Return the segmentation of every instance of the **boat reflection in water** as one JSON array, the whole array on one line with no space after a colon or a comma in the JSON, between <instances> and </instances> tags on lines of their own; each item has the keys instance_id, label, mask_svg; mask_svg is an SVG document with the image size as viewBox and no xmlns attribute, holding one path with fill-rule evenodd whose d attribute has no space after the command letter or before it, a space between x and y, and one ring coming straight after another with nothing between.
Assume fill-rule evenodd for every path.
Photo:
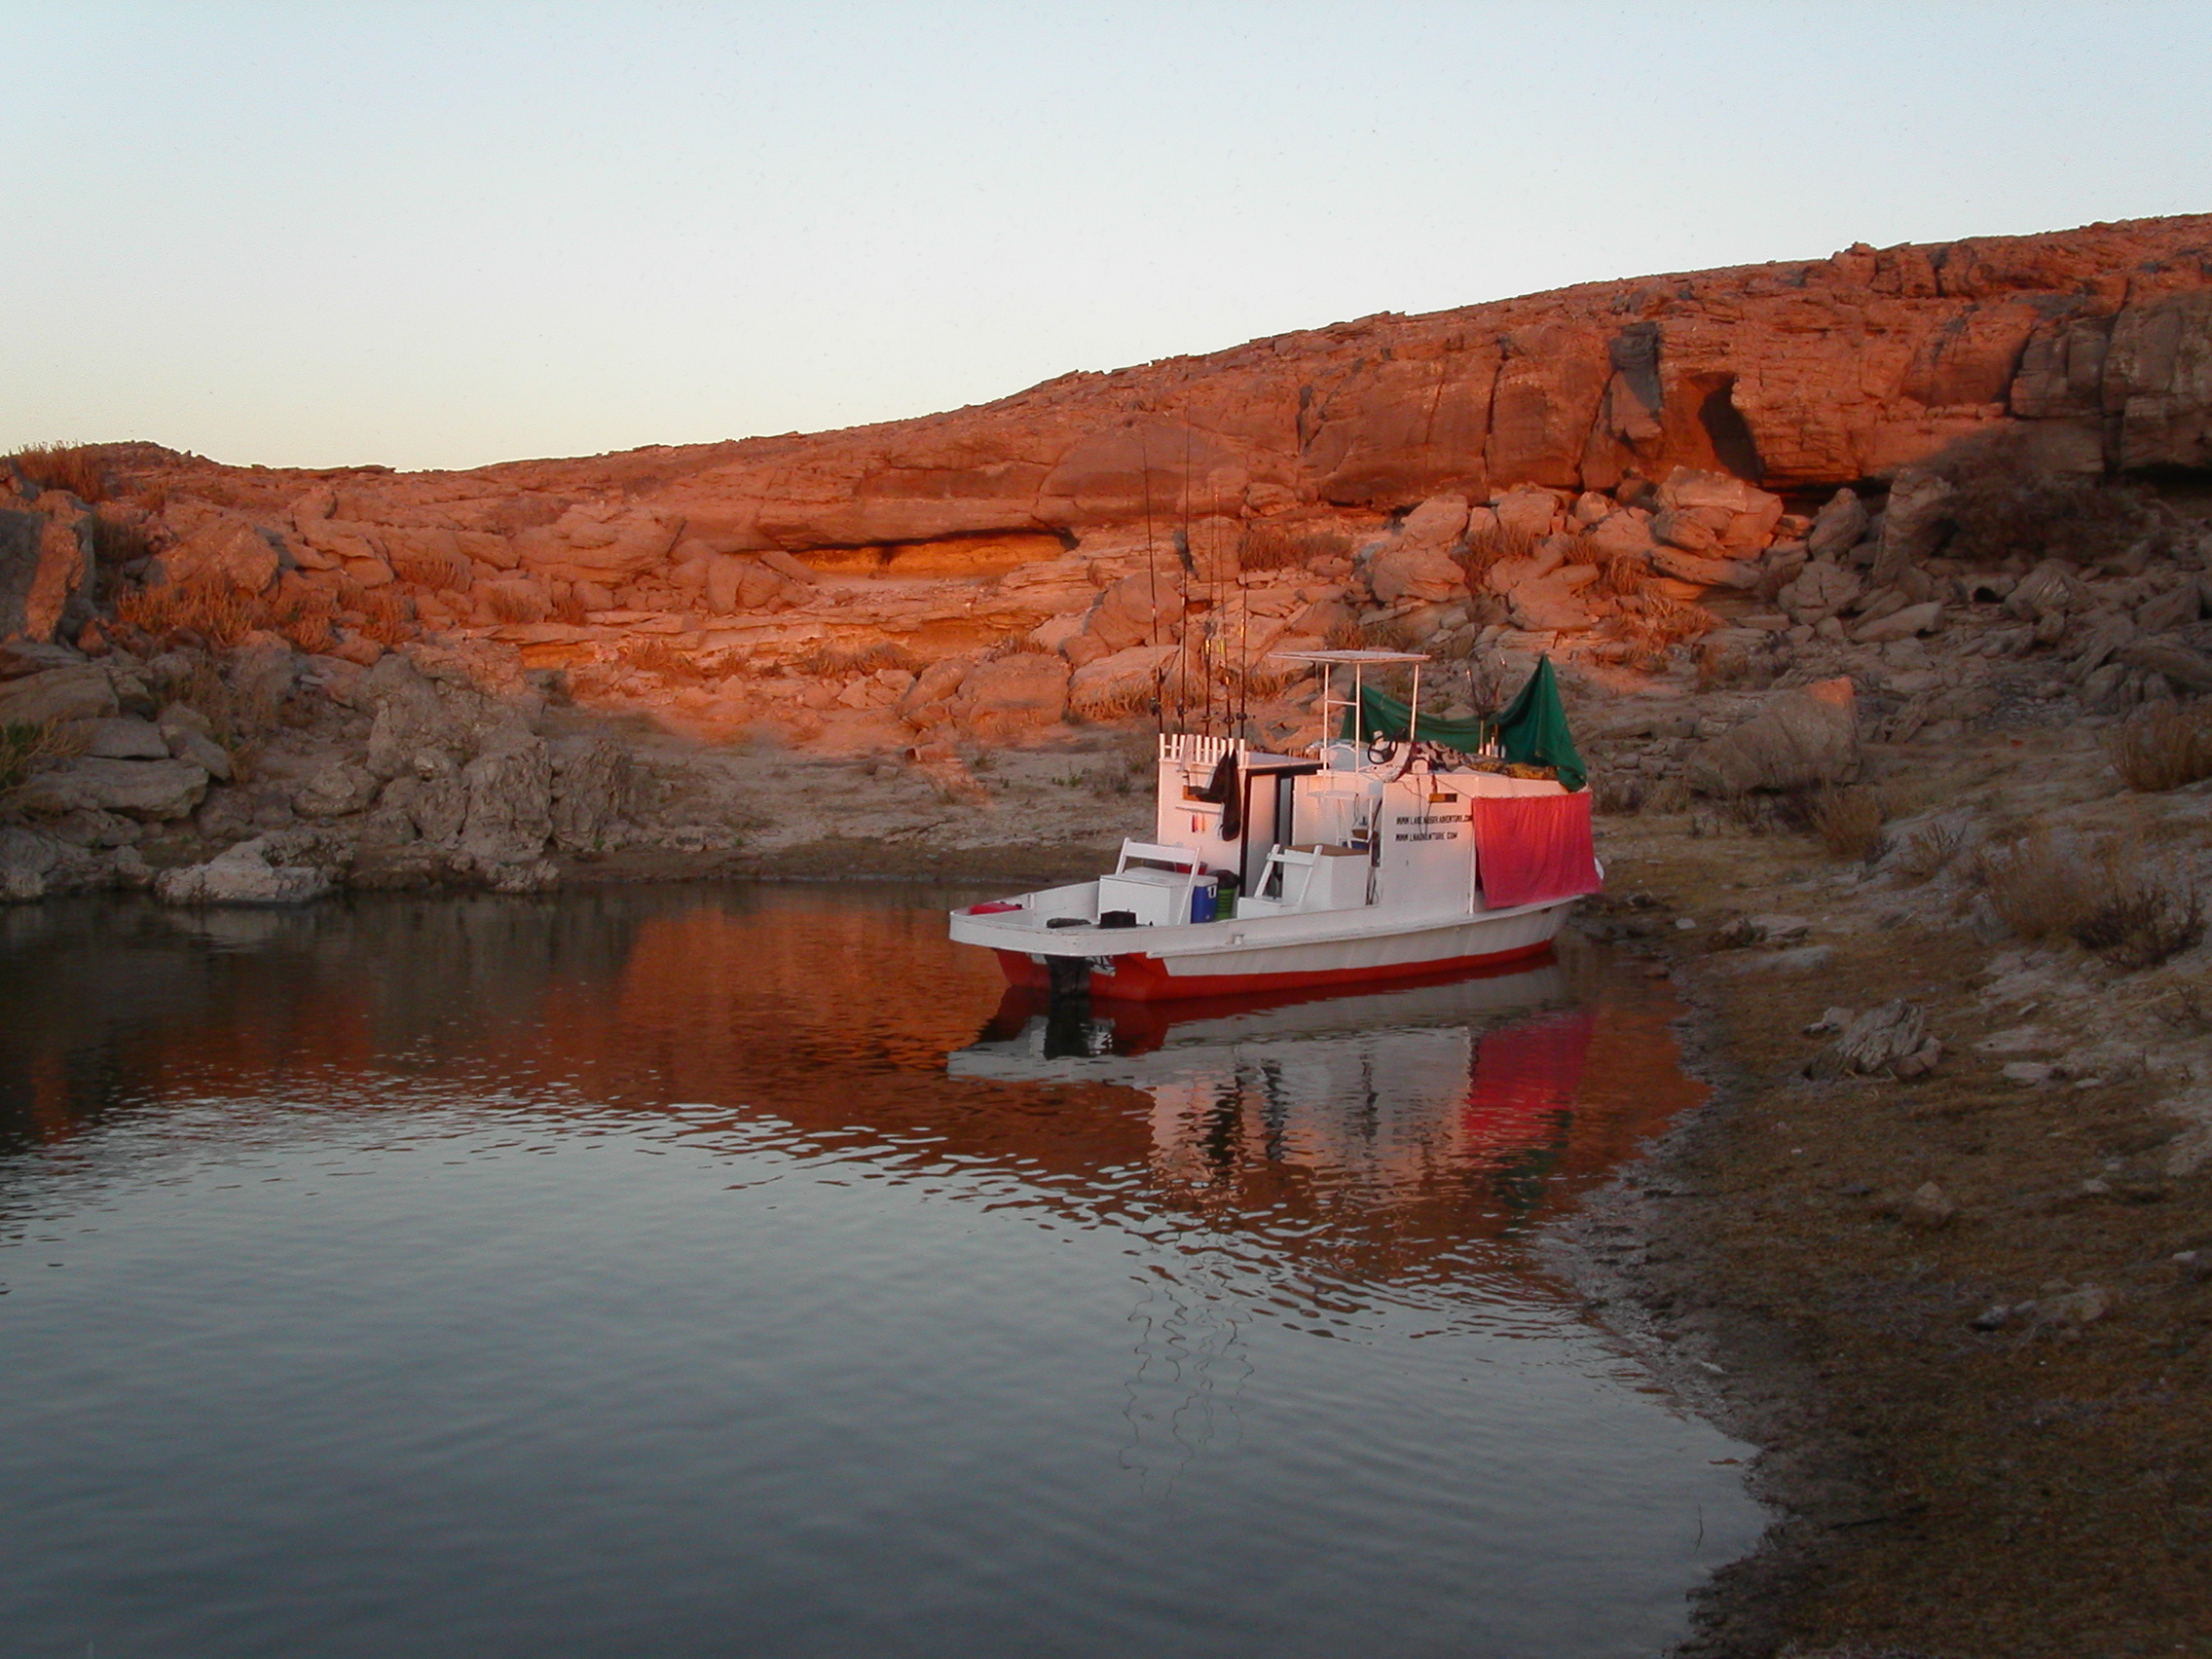
<instances>
[{"instance_id":1,"label":"boat reflection in water","mask_svg":"<svg viewBox=\"0 0 2212 1659\"><path fill-rule=\"evenodd\" d=\"M1181 1190L1244 1187L1254 1172L1275 1167L1370 1203L1478 1180L1490 1189L1493 1236L1532 1212L1573 1146L1574 1111L1599 1021L1598 1009L1577 999L1565 969L1549 961L1536 969L1456 975L1365 994L1281 993L1177 1003L1095 1004L1012 988L977 1042L948 1057L950 1076L977 1081L1101 1084L1137 1089L1150 1098L1151 1164L1156 1181Z\"/></svg>"}]
</instances>

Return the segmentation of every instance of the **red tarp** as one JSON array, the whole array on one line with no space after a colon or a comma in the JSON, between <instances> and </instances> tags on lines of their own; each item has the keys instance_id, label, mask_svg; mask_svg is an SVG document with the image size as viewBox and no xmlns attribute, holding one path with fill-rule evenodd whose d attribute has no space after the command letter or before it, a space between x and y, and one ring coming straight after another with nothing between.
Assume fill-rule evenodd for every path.
<instances>
[{"instance_id":1,"label":"red tarp","mask_svg":"<svg viewBox=\"0 0 2212 1659\"><path fill-rule=\"evenodd\" d=\"M1593 847L1590 792L1553 795L1477 796L1472 802L1478 876L1487 902L1492 907L1505 907L1587 894L1600 889Z\"/></svg>"}]
</instances>

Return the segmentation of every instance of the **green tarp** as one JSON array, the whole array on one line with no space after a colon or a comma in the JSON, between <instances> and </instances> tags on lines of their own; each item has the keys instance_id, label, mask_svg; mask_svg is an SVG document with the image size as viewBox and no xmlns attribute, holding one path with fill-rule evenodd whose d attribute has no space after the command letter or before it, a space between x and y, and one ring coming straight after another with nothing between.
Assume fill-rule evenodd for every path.
<instances>
[{"instance_id":1,"label":"green tarp","mask_svg":"<svg viewBox=\"0 0 2212 1659\"><path fill-rule=\"evenodd\" d=\"M1553 768L1564 786L1573 792L1584 787L1588 772L1573 742L1550 659L1544 655L1510 705L1493 717L1452 720L1421 713L1417 738L1468 754L1478 753L1494 737L1507 761ZM1368 684L1361 687L1358 730L1352 728L1353 712L1347 708L1342 736L1365 741L1405 739L1410 712L1408 703Z\"/></svg>"}]
</instances>

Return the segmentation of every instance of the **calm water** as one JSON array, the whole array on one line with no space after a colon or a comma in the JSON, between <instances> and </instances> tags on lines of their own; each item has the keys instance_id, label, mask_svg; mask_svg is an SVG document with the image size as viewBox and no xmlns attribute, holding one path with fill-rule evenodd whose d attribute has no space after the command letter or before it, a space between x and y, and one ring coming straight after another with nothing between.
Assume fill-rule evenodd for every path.
<instances>
[{"instance_id":1,"label":"calm water","mask_svg":"<svg viewBox=\"0 0 2212 1659\"><path fill-rule=\"evenodd\" d=\"M1601 1656L1653 1653L1683 1627L1683 1593L1755 1536L1730 1442L1670 1409L1530 1265L1530 1233L1688 1100L1653 992L1586 963L1359 998L1056 1022L1003 993L990 961L946 944L937 892L763 888L355 903L293 914L181 914L117 902L0 910L0 1651L44 1659L262 1655Z\"/></svg>"}]
</instances>

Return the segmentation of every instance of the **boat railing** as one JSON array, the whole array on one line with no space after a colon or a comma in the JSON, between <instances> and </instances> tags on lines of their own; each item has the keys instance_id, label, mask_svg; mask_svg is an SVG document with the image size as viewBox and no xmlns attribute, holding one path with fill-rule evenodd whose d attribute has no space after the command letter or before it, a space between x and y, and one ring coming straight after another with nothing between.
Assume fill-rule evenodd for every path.
<instances>
[{"instance_id":1,"label":"boat railing","mask_svg":"<svg viewBox=\"0 0 2212 1659\"><path fill-rule=\"evenodd\" d=\"M1233 752L1241 755L1249 752L1249 743L1242 738L1219 737L1188 733L1161 733L1160 738L1160 757L1162 761L1208 766L1217 765L1224 756Z\"/></svg>"}]
</instances>

